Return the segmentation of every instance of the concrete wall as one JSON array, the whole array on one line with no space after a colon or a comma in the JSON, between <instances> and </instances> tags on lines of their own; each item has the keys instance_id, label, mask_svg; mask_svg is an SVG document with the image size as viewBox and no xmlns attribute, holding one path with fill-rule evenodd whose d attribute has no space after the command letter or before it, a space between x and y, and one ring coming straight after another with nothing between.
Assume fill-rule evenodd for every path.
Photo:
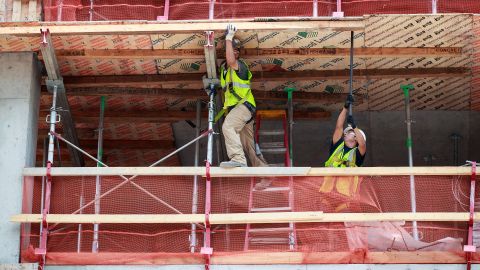
<instances>
[{"instance_id":1,"label":"concrete wall","mask_svg":"<svg viewBox=\"0 0 480 270\"><path fill-rule=\"evenodd\" d=\"M459 144L459 161L461 165L467 160L475 160L480 161L480 141L475 135L480 133L480 112L458 111L412 111L412 118L415 122L412 129L414 166L426 166L430 165L439 166L454 165L453 149L453 142L449 135L455 133L463 137ZM401 111L389 111L385 112L359 112L354 114L357 125L367 133L367 154L364 166L408 166L408 158L406 144L406 134L405 113ZM330 118L316 121L308 120L300 120L296 122L294 130L294 166L322 166L327 158L329 146L337 115L337 113ZM194 138L194 130L184 121L173 124L177 147ZM192 147L179 154L183 165L193 165L194 148ZM202 141L201 160L205 160L205 151L206 140ZM266 123L271 127L280 123ZM269 163L279 162L268 158ZM430 156L433 160L427 161ZM202 128L206 128L205 122Z\"/></svg>"},{"instance_id":2,"label":"concrete wall","mask_svg":"<svg viewBox=\"0 0 480 270\"><path fill-rule=\"evenodd\" d=\"M22 169L26 166L34 166L35 158L36 139L40 89L40 77L36 58L33 53L1 53L0 58L0 170L2 176L0 180L0 194L2 211L0 211L0 263L17 263L19 259L19 225L8 221L11 215L20 213L22 208Z\"/></svg>"}]
</instances>

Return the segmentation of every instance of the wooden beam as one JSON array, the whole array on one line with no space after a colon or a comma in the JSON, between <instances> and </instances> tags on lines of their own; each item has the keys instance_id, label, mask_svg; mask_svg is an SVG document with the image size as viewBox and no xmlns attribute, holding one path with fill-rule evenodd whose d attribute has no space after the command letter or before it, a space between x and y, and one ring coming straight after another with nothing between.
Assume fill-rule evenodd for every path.
<instances>
[{"instance_id":1,"label":"wooden beam","mask_svg":"<svg viewBox=\"0 0 480 270\"><path fill-rule=\"evenodd\" d=\"M92 76L70 77L64 77L64 83L70 92L73 88L96 87L118 87L125 88L129 87L144 88L151 88L160 87L166 83L175 83L196 84L202 87L202 78L203 74L197 73L191 73L187 74L172 74L150 75L130 75L120 76L116 75L108 76ZM354 75L356 80L378 79L399 78L460 77L469 75L470 69L462 67L452 67L450 68L442 68L384 69L358 69L354 70ZM264 81L292 81L315 80L339 80L348 79L349 75L349 70L310 70L306 71L290 71L268 72L253 72L253 84Z\"/></svg>"},{"instance_id":2,"label":"wooden beam","mask_svg":"<svg viewBox=\"0 0 480 270\"><path fill-rule=\"evenodd\" d=\"M466 252L440 251L388 251L382 252L366 251L358 251L326 252L260 252L256 251L242 252L214 252L211 258L211 264L216 265L267 265L290 264L300 265L313 264L466 264ZM84 252L80 253L74 252L47 252L48 265L93 265L103 261L118 265L135 264L178 265L199 265L204 263L203 255L196 253L167 253L163 252L149 253L119 252L104 252L98 253ZM476 263L480 262L480 253L473 253L472 262Z\"/></svg>"},{"instance_id":3,"label":"wooden beam","mask_svg":"<svg viewBox=\"0 0 480 270\"><path fill-rule=\"evenodd\" d=\"M192 111L168 111L158 111L110 112L106 113L104 117L104 122L107 124L117 124L132 123L136 124L145 123L168 123L186 120L191 120L196 118L196 112ZM303 119L326 119L331 117L331 112L323 111L294 111L294 117L296 120ZM86 111L81 112L73 112L73 116L76 120L76 124L87 123L97 123L99 118L98 112ZM40 111L40 119L44 119L47 113L46 111ZM79 144L83 147L89 147L84 145L84 143L89 143L88 141L80 140ZM202 112L202 117L206 118L208 115L206 111ZM109 145L106 141L105 145ZM113 142L112 147L115 141L111 141Z\"/></svg>"},{"instance_id":4,"label":"wooden beam","mask_svg":"<svg viewBox=\"0 0 480 270\"><path fill-rule=\"evenodd\" d=\"M57 50L56 53L58 59L66 61L77 59L177 59L205 59L204 49L158 49L154 50L140 49L108 49L102 50L98 49L64 50ZM246 48L241 50L240 54L242 58L249 60L255 60L275 57L290 58L313 57L322 58L345 57L349 55L350 48ZM429 56L433 57L440 56L460 56L462 53L462 47L406 48L354 48L354 57L408 57ZM224 49L217 49L216 53L219 59L225 59L225 53Z\"/></svg>"},{"instance_id":5,"label":"wooden beam","mask_svg":"<svg viewBox=\"0 0 480 270\"><path fill-rule=\"evenodd\" d=\"M371 176L387 176L391 175L402 176L416 175L435 176L471 175L471 168L467 167L367 167L345 168L329 168L323 167L319 168L303 167L260 167L238 168L228 168L212 167L210 173L212 177L240 177L263 176L350 176L354 175ZM205 168L199 167L166 167L162 168L154 167L91 167L85 168L74 167L70 168L51 168L51 176L84 176L107 175L181 175L186 176L205 175ZM24 168L23 173L24 176L42 176L46 175L46 168Z\"/></svg>"},{"instance_id":6,"label":"wooden beam","mask_svg":"<svg viewBox=\"0 0 480 270\"><path fill-rule=\"evenodd\" d=\"M105 150L112 149L136 149L140 150L145 149L171 149L175 147L174 140L103 140L103 147ZM80 144L83 150L88 150L97 149L98 141L96 140L79 140ZM42 152L43 146L43 140L40 138L37 144L37 148Z\"/></svg>"},{"instance_id":7,"label":"wooden beam","mask_svg":"<svg viewBox=\"0 0 480 270\"><path fill-rule=\"evenodd\" d=\"M333 222L349 222L412 221L437 222L467 222L469 219L469 212L421 212L413 213L409 212L393 213L334 213L312 212L276 212L274 213L242 213L220 214L210 214L209 220L211 224L266 224L277 223L300 222L328 223ZM47 222L52 223L95 224L168 224L191 223L205 223L205 214L160 214L156 215L152 214L138 215L134 214L130 215L100 214L49 214L46 218ZM20 214L11 217L10 221L22 223L42 223L42 214ZM480 213L475 213L475 219L480 218Z\"/></svg>"},{"instance_id":8,"label":"wooden beam","mask_svg":"<svg viewBox=\"0 0 480 270\"><path fill-rule=\"evenodd\" d=\"M50 23L42 22L35 25L30 24L10 25L4 28L0 23L0 35L7 35L20 37L29 36L35 36L39 34L41 28L48 28L53 35L58 36L81 35L140 35L151 34L174 33L204 33L204 31L220 31L224 32L229 22L207 21L159 22L90 22L82 22L78 21L73 24L65 23ZM264 31L315 31L322 30L345 31L364 31L364 23L363 18L348 18L340 20L336 19L329 19L305 21L296 20L292 18L291 21L279 21L257 22L241 20L232 20L239 31L245 30Z\"/></svg>"},{"instance_id":9,"label":"wooden beam","mask_svg":"<svg viewBox=\"0 0 480 270\"><path fill-rule=\"evenodd\" d=\"M189 99L198 99L207 100L208 97L203 89L176 89L154 88L122 87L83 87L81 88L71 88L68 92L68 96L142 96L149 97L156 96L167 97L165 96ZM311 103L336 103L343 102L346 98L348 94L344 93L309 92L302 91L298 91L293 94L293 98L294 102ZM287 101L287 93L282 91L267 91L255 90L253 92L255 99L265 101ZM360 96L356 96L356 101L359 105L363 102L363 98ZM46 94L45 90L42 94ZM167 111L164 112L168 115Z\"/></svg>"}]
</instances>

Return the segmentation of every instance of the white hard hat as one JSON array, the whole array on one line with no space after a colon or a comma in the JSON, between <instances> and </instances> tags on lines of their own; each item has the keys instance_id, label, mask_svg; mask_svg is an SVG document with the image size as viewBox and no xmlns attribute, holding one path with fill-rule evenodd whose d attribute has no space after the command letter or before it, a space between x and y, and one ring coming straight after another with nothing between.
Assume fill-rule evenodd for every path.
<instances>
[{"instance_id":1,"label":"white hard hat","mask_svg":"<svg viewBox=\"0 0 480 270\"><path fill-rule=\"evenodd\" d=\"M344 130L343 132L345 136L348 132L354 132L354 130L351 126L347 126ZM358 129L358 130L362 136L365 142L366 142L366 134L360 129Z\"/></svg>"}]
</instances>

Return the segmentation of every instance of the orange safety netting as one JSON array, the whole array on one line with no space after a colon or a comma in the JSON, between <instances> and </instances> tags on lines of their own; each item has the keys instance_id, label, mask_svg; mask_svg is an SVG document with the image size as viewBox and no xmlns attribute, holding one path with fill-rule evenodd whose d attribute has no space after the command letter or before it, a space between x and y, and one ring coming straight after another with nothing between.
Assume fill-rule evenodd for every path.
<instances>
[{"instance_id":1,"label":"orange safety netting","mask_svg":"<svg viewBox=\"0 0 480 270\"><path fill-rule=\"evenodd\" d=\"M44 5L44 21L81 21L136 20L145 20L156 21L158 16L165 16L165 1L141 0L137 1L125 0L94 0L90 1L84 0L45 0ZM313 0L293 0L273 1L251 0L216 0L213 4L213 13L214 19L222 19L268 17L311 17L314 13ZM432 14L432 0L342 0L340 7L345 16L362 16L368 14ZM196 20L209 18L210 0L171 0L168 7L168 20ZM480 13L480 2L476 0L437 0L437 13ZM332 16L333 12L337 11L337 0L317 0L317 16Z\"/></svg>"},{"instance_id":2,"label":"orange safety netting","mask_svg":"<svg viewBox=\"0 0 480 270\"><path fill-rule=\"evenodd\" d=\"M411 222L339 222L335 223L298 223L295 228L296 242L295 251L306 253L317 252L354 252L358 250L375 251L442 251L461 252L467 236L467 222L418 222L420 241L413 240ZM294 177L293 211L323 211L327 213L343 213L410 212L409 176L387 176L353 177ZM178 256L190 252L191 224L99 224L99 253L101 257L92 255L84 264L96 264L155 263L155 256ZM101 200L101 214L161 214L192 213L193 177L168 176L140 176L133 181L139 186L127 184L115 190ZM416 176L417 212L469 212L470 177L449 176ZM92 250L93 228L91 224L59 224L50 230L48 241L47 263L80 263L67 254L81 252L88 257ZM71 214L83 205L93 200L95 192L95 177L53 177L50 214ZM251 182L249 178L212 178L212 213L248 213ZM212 245L214 253L251 251L264 252L283 252L291 250L287 243L251 243L245 250L246 224L233 225L212 225ZM22 226L22 261L36 261L32 248L39 246L39 225ZM288 192L253 192L253 208L288 206ZM40 213L41 176L34 179L32 213ZM124 181L118 177L102 177L102 194ZM205 180L199 177L198 213L204 213L205 197ZM270 233L250 233L248 237L265 238L288 237L288 233L276 232L274 236ZM197 255L203 244L203 227L197 227L197 238L196 251ZM253 224L250 229L285 227L289 224ZM288 177L274 179L272 187L288 186ZM83 210L84 215L95 213L93 204ZM112 254L123 254L121 259L113 260ZM28 194L24 194L24 205L29 201ZM161 200L172 207L166 206ZM138 186L148 191L141 190Z\"/></svg>"}]
</instances>

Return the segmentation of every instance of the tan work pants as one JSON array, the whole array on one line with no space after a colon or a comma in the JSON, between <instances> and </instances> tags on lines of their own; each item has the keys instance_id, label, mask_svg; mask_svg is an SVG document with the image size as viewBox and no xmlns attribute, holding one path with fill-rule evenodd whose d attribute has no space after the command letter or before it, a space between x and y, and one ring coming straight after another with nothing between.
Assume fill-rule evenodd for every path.
<instances>
[{"instance_id":1,"label":"tan work pants","mask_svg":"<svg viewBox=\"0 0 480 270\"><path fill-rule=\"evenodd\" d=\"M257 156L254 144L254 140L253 121L247 124L246 122L252 118L251 113L245 105L241 104L234 107L227 115L223 124L222 131L225 139L225 143L228 156L231 160L245 164L247 164L245 153L246 153L253 167L269 167L262 155Z\"/></svg>"}]
</instances>

